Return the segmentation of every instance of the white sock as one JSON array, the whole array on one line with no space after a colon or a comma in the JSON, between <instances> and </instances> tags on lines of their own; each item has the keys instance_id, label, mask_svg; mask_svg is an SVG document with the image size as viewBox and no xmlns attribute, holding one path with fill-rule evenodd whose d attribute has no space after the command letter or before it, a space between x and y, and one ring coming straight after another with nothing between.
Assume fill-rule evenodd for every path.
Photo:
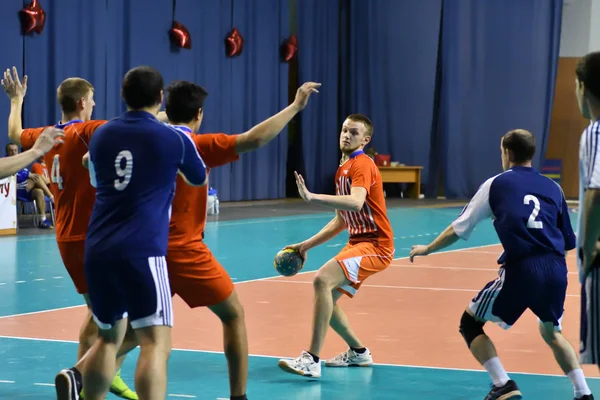
<instances>
[{"instance_id":1,"label":"white sock","mask_svg":"<svg viewBox=\"0 0 600 400\"><path fill-rule=\"evenodd\" d=\"M574 387L575 398L579 398L585 395L590 395L591 391L588 386L582 368L571 370L567 375L571 381Z\"/></svg>"},{"instance_id":2,"label":"white sock","mask_svg":"<svg viewBox=\"0 0 600 400\"><path fill-rule=\"evenodd\" d=\"M498 357L494 357L485 362L483 366L489 374L493 381L494 386L501 387L505 385L509 380L509 378L500 361Z\"/></svg>"}]
</instances>

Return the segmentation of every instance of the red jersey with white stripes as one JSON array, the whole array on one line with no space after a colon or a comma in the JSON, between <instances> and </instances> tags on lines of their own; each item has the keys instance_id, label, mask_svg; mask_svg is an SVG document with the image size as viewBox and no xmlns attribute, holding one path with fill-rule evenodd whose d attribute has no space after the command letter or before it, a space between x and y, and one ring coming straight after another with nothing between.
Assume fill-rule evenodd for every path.
<instances>
[{"instance_id":1,"label":"red jersey with white stripes","mask_svg":"<svg viewBox=\"0 0 600 400\"><path fill-rule=\"evenodd\" d=\"M359 212L339 210L350 236L350 243L369 241L377 242L381 246L394 248L393 233L387 214L382 179L379 170L372 159L361 150L353 153L346 162L340 165L336 173L336 194L340 196L351 195L351 187L364 187L367 192L366 201Z\"/></svg>"}]
</instances>

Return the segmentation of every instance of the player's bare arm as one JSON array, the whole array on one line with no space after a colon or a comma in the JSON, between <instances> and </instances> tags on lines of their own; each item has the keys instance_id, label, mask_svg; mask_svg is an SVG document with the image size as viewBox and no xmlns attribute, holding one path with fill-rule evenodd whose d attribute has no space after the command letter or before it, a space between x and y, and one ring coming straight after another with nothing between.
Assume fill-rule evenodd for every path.
<instances>
[{"instance_id":1,"label":"player's bare arm","mask_svg":"<svg viewBox=\"0 0 600 400\"><path fill-rule=\"evenodd\" d=\"M416 245L412 246L409 258L412 263L415 256L425 256L427 255L445 248L455 243L460 237L456 233L452 225L450 225L433 241L427 245Z\"/></svg>"},{"instance_id":2,"label":"player's bare arm","mask_svg":"<svg viewBox=\"0 0 600 400\"><path fill-rule=\"evenodd\" d=\"M236 137L236 153L241 154L255 150L264 146L274 139L284 128L289 123L292 118L306 107L311 94L318 93L318 89L321 85L320 83L310 82L305 82L297 91L294 102L278 113L255 126L246 132L241 134Z\"/></svg>"},{"instance_id":3,"label":"player's bare arm","mask_svg":"<svg viewBox=\"0 0 600 400\"><path fill-rule=\"evenodd\" d=\"M307 202L339 210L359 212L362 209L367 195L367 190L362 187L351 187L351 195L335 195L315 194L310 192L307 188L302 176L296 172L294 172L299 193L303 200Z\"/></svg>"},{"instance_id":4,"label":"player's bare arm","mask_svg":"<svg viewBox=\"0 0 600 400\"><path fill-rule=\"evenodd\" d=\"M592 262L597 254L597 249L598 239L600 236L600 189L588 188L585 193L584 198L584 203L581 211L582 213L582 244L583 262L584 274L587 276L590 271Z\"/></svg>"},{"instance_id":5,"label":"player's bare arm","mask_svg":"<svg viewBox=\"0 0 600 400\"><path fill-rule=\"evenodd\" d=\"M82 164L84 168L89 169L89 152L87 152L82 158Z\"/></svg>"},{"instance_id":6,"label":"player's bare arm","mask_svg":"<svg viewBox=\"0 0 600 400\"><path fill-rule=\"evenodd\" d=\"M8 123L8 135L11 142L21 146L20 138L23 131L21 118L23 101L27 90L27 75L24 76L22 83L19 77L16 67L12 67L12 73L8 68L5 72L1 84L4 90L11 102L11 106Z\"/></svg>"},{"instance_id":7,"label":"player's bare arm","mask_svg":"<svg viewBox=\"0 0 600 400\"><path fill-rule=\"evenodd\" d=\"M345 229L345 225L343 219L337 210L335 217L324 227L316 234L310 238L300 243L286 246L284 249L292 249L298 251L302 257L306 260L306 252L313 248L318 246L334 238Z\"/></svg>"},{"instance_id":8,"label":"player's bare arm","mask_svg":"<svg viewBox=\"0 0 600 400\"><path fill-rule=\"evenodd\" d=\"M51 127L44 130L31 149L11 157L5 157L0 159L0 179L2 179L15 174L22 169L50 151L56 144L62 143L62 137L64 137L64 132L59 129Z\"/></svg>"},{"instance_id":9,"label":"player's bare arm","mask_svg":"<svg viewBox=\"0 0 600 400\"><path fill-rule=\"evenodd\" d=\"M425 256L429 254L445 248L451 245L461 238L467 240L477 224L492 215L491 209L489 205L489 191L493 177L484 182L456 220L449 226L433 241L428 245L413 245L409 257L411 263L415 256Z\"/></svg>"}]
</instances>

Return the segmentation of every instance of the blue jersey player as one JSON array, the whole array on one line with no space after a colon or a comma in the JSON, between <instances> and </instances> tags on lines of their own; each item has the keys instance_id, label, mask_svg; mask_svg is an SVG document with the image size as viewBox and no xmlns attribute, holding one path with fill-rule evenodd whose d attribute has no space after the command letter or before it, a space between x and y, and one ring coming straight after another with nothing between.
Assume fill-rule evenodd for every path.
<instances>
[{"instance_id":1,"label":"blue jersey player","mask_svg":"<svg viewBox=\"0 0 600 400\"><path fill-rule=\"evenodd\" d=\"M501 142L502 161L504 172L485 181L457 219L437 238L427 246L413 246L409 257L412 263L415 256L423 256L451 245L460 238L467 240L477 224L487 218L491 218L504 250L498 261L500 265L499 277L488 284L471 302L462 316L459 329L473 355L487 370L493 381L493 385L485 400L521 399L521 393L516 383L510 380L497 355L494 345L483 329L485 322L491 321L506 329L510 328L528 308L540 319L540 331L545 341L552 349L558 364L573 383L576 400L593 399L575 352L570 344L561 334L561 322L566 294L568 272L565 257L567 251L575 248L575 237L570 221L568 208L561 188L554 181L541 175L530 166L535 150L535 140L530 132L523 130L513 130L504 135Z\"/></svg>"},{"instance_id":2,"label":"blue jersey player","mask_svg":"<svg viewBox=\"0 0 600 400\"><path fill-rule=\"evenodd\" d=\"M594 52L587 55L580 60L576 69L576 94L581 114L592 121L580 137L579 160L580 167L579 172L580 181L578 235L578 264L582 286L582 308L580 361L584 364L591 364L600 365L600 305L597 300L600 292L600 257L598 253L600 234L600 52Z\"/></svg>"},{"instance_id":3,"label":"blue jersey player","mask_svg":"<svg viewBox=\"0 0 600 400\"><path fill-rule=\"evenodd\" d=\"M173 313L166 261L171 203L174 195L176 177L179 171L190 185L203 186L207 176L205 166L189 136L158 121L155 116L159 111L163 98L163 79L159 72L149 67L137 67L128 72L123 79L122 93L128 111L97 129L90 142L89 166L92 183L96 188L96 199L87 232L85 254L85 271L94 320L100 329L99 339L89 353L83 376L83 388L86 400L105 399L116 369L116 358L127 329L127 318L134 330L141 347L135 385L141 399L166 399L167 361L170 350L170 329L173 324Z\"/></svg>"}]
</instances>

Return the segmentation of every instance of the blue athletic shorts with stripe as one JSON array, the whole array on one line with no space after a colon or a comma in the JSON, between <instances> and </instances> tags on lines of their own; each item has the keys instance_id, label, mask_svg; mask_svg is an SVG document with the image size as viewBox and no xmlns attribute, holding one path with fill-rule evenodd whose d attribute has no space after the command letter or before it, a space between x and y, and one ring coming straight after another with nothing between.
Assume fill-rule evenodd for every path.
<instances>
[{"instance_id":1,"label":"blue athletic shorts with stripe","mask_svg":"<svg viewBox=\"0 0 600 400\"><path fill-rule=\"evenodd\" d=\"M91 256L85 255L85 273L94 321L103 330L111 329L118 320L128 318L133 328L136 329L153 326L173 326L172 300L165 257L152 257L140 259L118 259L102 257L97 255Z\"/></svg>"},{"instance_id":2,"label":"blue athletic shorts with stripe","mask_svg":"<svg viewBox=\"0 0 600 400\"><path fill-rule=\"evenodd\" d=\"M590 273L586 278L581 288L581 298L580 355L580 363L585 364L589 364L600 365L600 255L592 262L592 269Z\"/></svg>"},{"instance_id":3,"label":"blue athletic shorts with stripe","mask_svg":"<svg viewBox=\"0 0 600 400\"><path fill-rule=\"evenodd\" d=\"M498 278L488 283L471 302L469 306L470 311L480 320L493 322L505 329L509 329L521 316L528 308L539 318L540 322L553 323L557 331L561 329L561 322L564 310L564 304L566 296L568 272L565 258L558 255L548 255L532 257L516 263L507 263L500 268Z\"/></svg>"}]
</instances>

